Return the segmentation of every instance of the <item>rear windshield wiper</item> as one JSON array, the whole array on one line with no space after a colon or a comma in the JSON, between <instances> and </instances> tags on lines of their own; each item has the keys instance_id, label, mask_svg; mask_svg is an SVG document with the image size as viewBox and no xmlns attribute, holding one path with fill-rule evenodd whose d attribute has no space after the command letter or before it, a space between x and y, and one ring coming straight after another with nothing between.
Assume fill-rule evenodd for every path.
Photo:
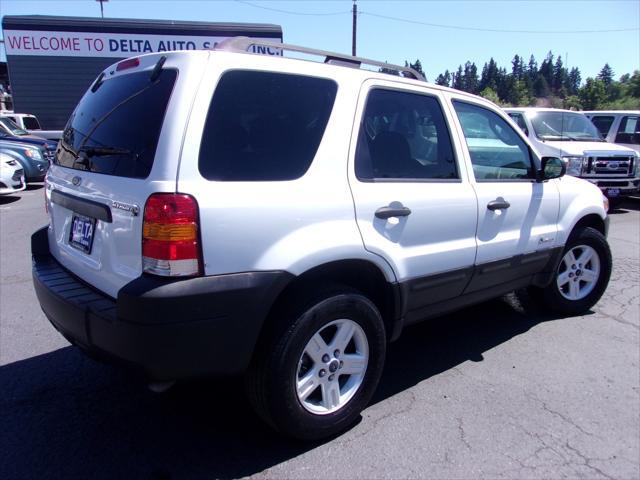
<instances>
[{"instance_id":1,"label":"rear windshield wiper","mask_svg":"<svg viewBox=\"0 0 640 480\"><path fill-rule=\"evenodd\" d=\"M113 147L95 147L84 147L78 152L79 156L83 152L87 157L98 156L121 155L129 155L137 157L138 155L130 150L121 148Z\"/></svg>"}]
</instances>

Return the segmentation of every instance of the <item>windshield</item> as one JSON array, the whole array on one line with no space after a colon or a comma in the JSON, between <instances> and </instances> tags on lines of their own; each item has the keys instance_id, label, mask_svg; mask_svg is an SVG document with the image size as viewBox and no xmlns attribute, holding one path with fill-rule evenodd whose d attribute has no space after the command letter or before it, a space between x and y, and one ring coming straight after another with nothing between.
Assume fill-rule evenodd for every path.
<instances>
[{"instance_id":1,"label":"windshield","mask_svg":"<svg viewBox=\"0 0 640 480\"><path fill-rule=\"evenodd\" d=\"M13 135L17 135L19 136L24 135L28 135L27 131L22 129L14 122L10 119L5 117L0 117L0 123L4 129L9 131Z\"/></svg>"},{"instance_id":2,"label":"windshield","mask_svg":"<svg viewBox=\"0 0 640 480\"><path fill-rule=\"evenodd\" d=\"M38 130L42 129L36 117L30 117L27 116L23 117L23 123L26 129L31 130Z\"/></svg>"},{"instance_id":3,"label":"windshield","mask_svg":"<svg viewBox=\"0 0 640 480\"><path fill-rule=\"evenodd\" d=\"M151 80L149 73L145 71L119 76L93 86L85 95L72 115L64 131L56 156L55 163L65 167L110 175L137 178L146 178L151 170L167 106L177 75L177 71L166 69L155 80Z\"/></svg>"},{"instance_id":4,"label":"windshield","mask_svg":"<svg viewBox=\"0 0 640 480\"><path fill-rule=\"evenodd\" d=\"M542 140L556 140L589 141L602 142L603 140L598 131L588 118L581 114L568 112L556 111L544 111L530 114L530 118L532 125L537 137Z\"/></svg>"}]
</instances>

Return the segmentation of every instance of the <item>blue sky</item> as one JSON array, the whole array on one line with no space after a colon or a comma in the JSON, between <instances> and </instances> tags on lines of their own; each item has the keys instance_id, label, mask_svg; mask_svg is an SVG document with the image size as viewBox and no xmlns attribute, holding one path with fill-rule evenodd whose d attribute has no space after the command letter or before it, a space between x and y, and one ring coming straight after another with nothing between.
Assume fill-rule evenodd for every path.
<instances>
[{"instance_id":1,"label":"blue sky","mask_svg":"<svg viewBox=\"0 0 640 480\"><path fill-rule=\"evenodd\" d=\"M539 64L550 49L556 56L560 54L567 65L580 67L583 79L596 75L607 61L617 76L640 68L640 0L585 0L489 1L471 0L461 1L422 0L406 1L358 0L358 55L394 63L420 59L430 82L445 69L454 70L467 60L475 61L479 69L492 56L500 66L511 69L511 60L516 53L528 59L532 53ZM110 0L104 5L106 17L275 23L282 26L286 42L347 53L351 51L352 0L297 1L264 1ZM99 4L94 0L0 0L0 15L41 14L45 15L100 16Z\"/></svg>"}]
</instances>

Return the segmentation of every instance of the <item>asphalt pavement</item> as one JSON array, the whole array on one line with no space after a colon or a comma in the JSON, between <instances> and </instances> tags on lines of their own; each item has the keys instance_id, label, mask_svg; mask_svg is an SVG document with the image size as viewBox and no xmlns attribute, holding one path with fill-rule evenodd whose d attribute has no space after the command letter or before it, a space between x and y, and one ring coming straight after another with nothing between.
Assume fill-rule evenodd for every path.
<instances>
[{"instance_id":1,"label":"asphalt pavement","mask_svg":"<svg viewBox=\"0 0 640 480\"><path fill-rule=\"evenodd\" d=\"M611 214L610 241L615 261L610 287L592 312L580 317L558 318L541 312L524 296L509 295L409 329L389 349L385 371L375 398L354 427L334 440L313 444L292 442L272 432L258 420L244 397L239 379L218 379L180 384L163 394L150 393L141 377L92 361L70 345L46 322L31 286L30 233L46 223L41 185L16 195L0 198L0 476L3 480L38 478L128 479L273 478L440 478L444 479L511 478L640 478L640 200L630 201Z\"/></svg>"}]
</instances>

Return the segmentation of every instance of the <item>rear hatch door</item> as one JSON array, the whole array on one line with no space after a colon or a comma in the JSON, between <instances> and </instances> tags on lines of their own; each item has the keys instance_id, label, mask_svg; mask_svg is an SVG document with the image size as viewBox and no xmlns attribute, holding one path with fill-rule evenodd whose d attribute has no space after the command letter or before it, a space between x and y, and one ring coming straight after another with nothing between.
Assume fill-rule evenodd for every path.
<instances>
[{"instance_id":1,"label":"rear hatch door","mask_svg":"<svg viewBox=\"0 0 640 480\"><path fill-rule=\"evenodd\" d=\"M50 250L57 260L74 274L103 292L115 298L119 289L142 273L141 246L143 213L146 200L154 192L175 192L178 163L186 119L201 76L202 64L206 63L208 52L192 52L188 54L149 55L126 60L105 70L82 98L65 128L54 162L48 173L46 194L50 220L49 237Z\"/></svg>"}]
</instances>

